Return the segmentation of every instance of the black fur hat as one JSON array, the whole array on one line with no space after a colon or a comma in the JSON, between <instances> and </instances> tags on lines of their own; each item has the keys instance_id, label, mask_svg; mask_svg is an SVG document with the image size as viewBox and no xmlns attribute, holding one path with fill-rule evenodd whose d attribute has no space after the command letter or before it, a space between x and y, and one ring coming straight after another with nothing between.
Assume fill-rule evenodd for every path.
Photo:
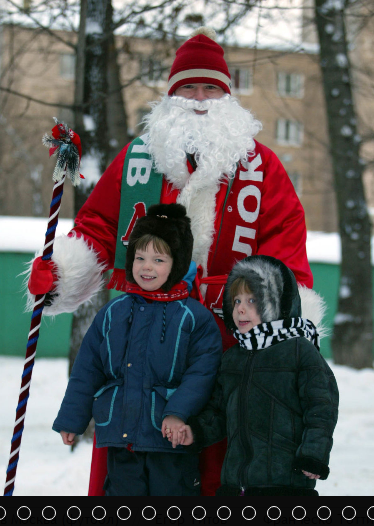
<instances>
[{"instance_id":1,"label":"black fur hat","mask_svg":"<svg viewBox=\"0 0 374 526\"><path fill-rule=\"evenodd\" d=\"M190 223L190 219L186 214L186 210L184 206L179 204L160 204L150 206L146 216L142 217L137 220L129 238L129 242L126 257L126 278L130 283L135 283L132 272L132 268L135 254L135 245L138 240L145 235L153 235L163 240L170 248L173 261L172 269L168 278L162 288L165 291L169 291L173 286L181 281L188 271L192 259L193 239Z\"/></svg>"},{"instance_id":2,"label":"black fur hat","mask_svg":"<svg viewBox=\"0 0 374 526\"><path fill-rule=\"evenodd\" d=\"M250 256L238 262L233 268L228 277L224 292L223 303L223 312L225 325L229 329L236 329L232 316L233 310L230 294L230 289L234 281L239 278L244 279L256 300L257 311L263 323L279 320L292 317L297 317L301 316L301 302L297 284L295 277L291 270L279 260L271 256L259 255L257 256Z\"/></svg>"}]
</instances>

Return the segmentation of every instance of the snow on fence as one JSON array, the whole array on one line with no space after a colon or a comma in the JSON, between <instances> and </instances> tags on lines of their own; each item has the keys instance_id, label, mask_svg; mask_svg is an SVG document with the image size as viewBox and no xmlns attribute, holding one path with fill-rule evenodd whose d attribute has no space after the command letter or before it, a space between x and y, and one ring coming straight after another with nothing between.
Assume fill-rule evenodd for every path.
<instances>
[{"instance_id":1,"label":"snow on fence","mask_svg":"<svg viewBox=\"0 0 374 526\"><path fill-rule=\"evenodd\" d=\"M0 216L0 252L33 253L42 248L47 224L47 218L23 217ZM340 241L340 236L336 233L312 232L308 232L307 243L307 252L309 261L322 263L339 264L341 256ZM59 219L56 235L67 234L73 226L73 219Z\"/></svg>"}]
</instances>

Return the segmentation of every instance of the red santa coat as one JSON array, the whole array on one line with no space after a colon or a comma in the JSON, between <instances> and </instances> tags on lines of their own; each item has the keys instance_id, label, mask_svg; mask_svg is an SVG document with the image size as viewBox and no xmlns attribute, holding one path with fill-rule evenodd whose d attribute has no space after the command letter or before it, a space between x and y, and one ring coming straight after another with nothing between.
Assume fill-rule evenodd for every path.
<instances>
[{"instance_id":1,"label":"red santa coat","mask_svg":"<svg viewBox=\"0 0 374 526\"><path fill-rule=\"evenodd\" d=\"M273 256L284 262L294 273L298 283L311 288L314 280L306 257L306 231L304 211L287 174L276 155L270 149L255 141L255 152L249 156L246 166L240 165L228 193L227 183L222 183L216 197L215 232L213 242L210 249L206 271L208 276L228 274L235 262L247 256L256 254ZM75 231L79 237L83 235L88 244L93 246L101 262L105 263L108 270L114 266L123 166L129 145L127 145L115 159L105 172L77 216ZM214 495L216 489L219 485L220 472L225 450L219 443L204 452L201 466L203 495ZM223 290L222 285L208 285L205 298L207 307L214 313L222 335L225 349L234 344L233 338L227 334L223 323L216 313L220 311ZM103 495L102 488L106 471L106 451L94 448L91 474L89 495ZM164 203L175 202L179 192L164 180L160 200ZM193 167L189 166L190 174Z\"/></svg>"}]
</instances>

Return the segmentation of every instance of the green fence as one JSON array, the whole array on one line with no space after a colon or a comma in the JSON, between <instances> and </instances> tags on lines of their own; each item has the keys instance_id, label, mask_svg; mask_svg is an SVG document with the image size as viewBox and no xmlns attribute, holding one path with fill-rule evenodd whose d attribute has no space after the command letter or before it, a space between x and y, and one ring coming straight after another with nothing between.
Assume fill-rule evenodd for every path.
<instances>
[{"instance_id":1,"label":"green fence","mask_svg":"<svg viewBox=\"0 0 374 526\"><path fill-rule=\"evenodd\" d=\"M25 298L22 286L24 276L19 276L25 269L25 263L31 260L34 255L23 253L9 253L1 252L0 257L0 295L1 299L0 312L0 354L5 355L24 356L27 342L31 318L31 313L24 313ZM53 318L49 317L43 317L37 351L37 357L68 357L71 320L72 316L68 314L63 314Z\"/></svg>"},{"instance_id":2,"label":"green fence","mask_svg":"<svg viewBox=\"0 0 374 526\"><path fill-rule=\"evenodd\" d=\"M315 291L322 295L326 302L327 308L324 323L326 326L330 328L330 333L333 326L333 322L336 311L339 283L340 265L323 263L312 263L310 264L314 279L314 283L313 287ZM331 353L330 340L328 336L321 340L321 353L326 358L331 358Z\"/></svg>"},{"instance_id":3,"label":"green fence","mask_svg":"<svg viewBox=\"0 0 374 526\"><path fill-rule=\"evenodd\" d=\"M0 252L0 355L24 356L30 324L30 313L24 313L25 298L22 289L23 276L19 276L25 269L25 263L33 258L33 254ZM63 314L55 317L43 317L37 353L38 357L67 357L68 353L72 314ZM326 325L332 327L336 306L339 276L339 265L315 263L311 265L314 278L314 289L324 296L328 306ZM331 353L328 338L323 338L321 352L326 357L330 357Z\"/></svg>"}]
</instances>

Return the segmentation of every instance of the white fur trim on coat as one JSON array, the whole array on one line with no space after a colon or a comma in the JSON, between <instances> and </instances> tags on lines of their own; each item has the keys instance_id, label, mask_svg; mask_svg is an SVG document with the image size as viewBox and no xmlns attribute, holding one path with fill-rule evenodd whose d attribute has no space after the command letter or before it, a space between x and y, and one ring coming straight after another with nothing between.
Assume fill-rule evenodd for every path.
<instances>
[{"instance_id":1,"label":"white fur trim on coat","mask_svg":"<svg viewBox=\"0 0 374 526\"><path fill-rule=\"evenodd\" d=\"M191 218L191 229L194 239L192 260L198 265L202 265L205 277L207 274L207 265L209 250L213 241L216 203L216 194L219 189L219 183L205 187L198 182L194 177L198 170L191 175L190 180L182 190L176 201L184 205L187 211L187 215Z\"/></svg>"},{"instance_id":2,"label":"white fur trim on coat","mask_svg":"<svg viewBox=\"0 0 374 526\"><path fill-rule=\"evenodd\" d=\"M304 286L299 283L298 288L301 301L302 318L306 318L313 322L317 329L321 339L329 334L329 330L322 322L327 308L325 300L315 291Z\"/></svg>"},{"instance_id":3,"label":"white fur trim on coat","mask_svg":"<svg viewBox=\"0 0 374 526\"><path fill-rule=\"evenodd\" d=\"M58 279L56 288L52 293L57 295L53 298L52 305L44 308L43 314L48 315L55 315L74 311L84 302L90 300L103 286L102 273L105 269L105 265L99 263L98 258L95 251L88 247L83 237L78 237L74 235L70 237L66 236L60 236L56 238L54 243L52 260L57 266L57 271ZM35 296L30 293L27 288L27 300L26 311L32 311L34 307L34 302ZM27 285L31 271L33 260L29 263L29 268L25 271L26 277L25 282ZM42 251L36 253L35 258L42 255Z\"/></svg>"}]
</instances>

